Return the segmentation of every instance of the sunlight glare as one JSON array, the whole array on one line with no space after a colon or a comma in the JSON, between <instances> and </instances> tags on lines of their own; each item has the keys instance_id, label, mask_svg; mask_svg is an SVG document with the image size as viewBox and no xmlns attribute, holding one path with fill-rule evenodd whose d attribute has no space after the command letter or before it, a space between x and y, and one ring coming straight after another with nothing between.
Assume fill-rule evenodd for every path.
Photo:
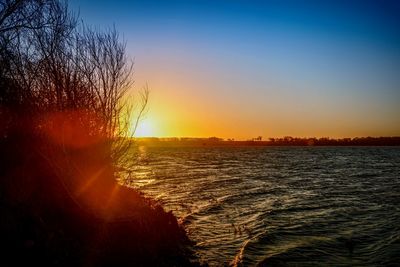
<instances>
[{"instance_id":1,"label":"sunlight glare","mask_svg":"<svg viewBox=\"0 0 400 267\"><path fill-rule=\"evenodd\" d=\"M134 135L136 137L150 137L154 136L154 129L153 124L147 119L143 119L145 120L140 121Z\"/></svg>"}]
</instances>

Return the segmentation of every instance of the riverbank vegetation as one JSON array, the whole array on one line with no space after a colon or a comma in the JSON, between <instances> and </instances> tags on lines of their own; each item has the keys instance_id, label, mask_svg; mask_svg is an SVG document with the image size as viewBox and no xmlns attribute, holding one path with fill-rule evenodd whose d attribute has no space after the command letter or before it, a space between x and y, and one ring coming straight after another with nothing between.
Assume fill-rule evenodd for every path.
<instances>
[{"instance_id":1,"label":"riverbank vegetation","mask_svg":"<svg viewBox=\"0 0 400 267\"><path fill-rule=\"evenodd\" d=\"M172 213L168 213L159 205L139 192L119 185L116 181L119 174L118 170L131 164L128 151L131 144L126 138L131 125L137 125L130 114L134 113L140 116L146 106L148 94L147 88L141 91L135 111L127 95L132 86L132 64L125 53L125 46L115 29L105 31L95 30L83 24L68 8L67 3L56 0L1 0L0 21L0 234L0 266L36 265L45 266L178 266L193 265L194 258L190 249L190 241Z\"/></svg>"}]
</instances>

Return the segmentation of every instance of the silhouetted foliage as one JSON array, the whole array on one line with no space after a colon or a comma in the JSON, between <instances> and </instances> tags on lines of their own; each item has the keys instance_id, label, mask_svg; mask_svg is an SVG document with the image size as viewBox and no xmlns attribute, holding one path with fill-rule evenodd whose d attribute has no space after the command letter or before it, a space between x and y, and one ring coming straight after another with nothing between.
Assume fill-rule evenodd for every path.
<instances>
[{"instance_id":1,"label":"silhouetted foliage","mask_svg":"<svg viewBox=\"0 0 400 267\"><path fill-rule=\"evenodd\" d=\"M189 242L183 229L178 225L175 217L134 190L122 187L116 181L117 165L129 163L128 153L130 142L126 139L133 109L127 97L127 91L132 85L132 64L126 56L124 43L120 41L116 30L102 31L92 29L78 22L77 17L68 10L67 2L55 0L0 0L0 197L0 266L28 264L72 266L93 265L186 265L190 263L186 257L187 250L180 246ZM139 119L147 104L148 92L146 87L140 95L136 111Z\"/></svg>"},{"instance_id":2,"label":"silhouetted foliage","mask_svg":"<svg viewBox=\"0 0 400 267\"><path fill-rule=\"evenodd\" d=\"M103 32L93 30L83 25L78 25L76 17L68 11L67 4L57 1L46 0L19 1L15 0L2 3L4 8L0 15L1 49L0 61L2 67L0 75L2 90L0 97L1 115L9 118L3 126L2 136L6 136L9 129L21 124L23 128L31 127L32 132L39 135L44 126L49 132L51 127L60 128L62 124L52 125L53 122L43 121L43 114L52 114L65 111L64 116L72 116L76 127L81 123L82 128L89 137L97 136L113 142L110 145L111 155L115 162L121 162L130 144L119 137L127 136L130 125L130 114L132 108L126 98L126 92L132 85L132 66L125 54L125 44L120 42L116 29ZM148 93L147 88L142 92L138 114L141 115L147 102ZM26 117L30 120L31 124L26 124ZM72 110L80 112L67 113Z\"/></svg>"},{"instance_id":3,"label":"silhouetted foliage","mask_svg":"<svg viewBox=\"0 0 400 267\"><path fill-rule=\"evenodd\" d=\"M319 138L303 138L286 136L282 138L269 138L268 141L262 141L260 137L245 141L236 141L232 139L223 140L222 138L213 137L207 138L154 138L156 137L148 138L137 138L136 141L145 144L155 146L400 146L400 137L360 137L350 138L334 139L325 137Z\"/></svg>"}]
</instances>

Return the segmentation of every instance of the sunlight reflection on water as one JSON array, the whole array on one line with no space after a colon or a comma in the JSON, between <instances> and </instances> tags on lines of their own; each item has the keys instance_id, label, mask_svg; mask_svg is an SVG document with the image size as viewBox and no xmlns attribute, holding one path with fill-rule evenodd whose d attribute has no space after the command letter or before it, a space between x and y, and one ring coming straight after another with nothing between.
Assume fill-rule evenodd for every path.
<instances>
[{"instance_id":1,"label":"sunlight reflection on water","mask_svg":"<svg viewBox=\"0 0 400 267\"><path fill-rule=\"evenodd\" d=\"M259 264L278 265L284 261L289 265L321 265L332 264L336 266L363 265L384 265L400 261L400 212L396 203L400 203L400 148L334 148L330 147L264 148L156 148L141 147L132 151L139 162L121 182L139 189L160 201L165 207L183 220L191 238L197 242L196 249L199 256L213 266L235 261L246 266Z\"/></svg>"}]
</instances>

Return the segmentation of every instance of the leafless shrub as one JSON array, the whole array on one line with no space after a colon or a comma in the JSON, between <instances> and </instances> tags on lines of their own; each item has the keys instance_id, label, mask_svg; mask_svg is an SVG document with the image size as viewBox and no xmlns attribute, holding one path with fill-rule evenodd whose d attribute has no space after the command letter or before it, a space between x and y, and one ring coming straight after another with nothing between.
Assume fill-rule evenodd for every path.
<instances>
[{"instance_id":1,"label":"leafless shrub","mask_svg":"<svg viewBox=\"0 0 400 267\"><path fill-rule=\"evenodd\" d=\"M125 43L121 42L116 30L101 31L95 30L80 23L75 15L69 12L67 3L56 0L1 0L0 21L0 87L0 116L10 118L2 136L10 135L7 129L22 127L40 135L44 130L63 136L58 141L64 152L68 153L67 131L62 127L73 127L80 130L79 134L92 138L101 137L103 145L107 146L103 156L112 159L114 163L129 164L126 157L131 142L127 139L131 125L133 107L126 93L133 86L132 70L133 64L127 57L125 51ZM148 99L148 90L146 86L141 93L137 110L138 116L134 121L134 129L145 109ZM49 114L59 114L63 114L63 121L53 119L49 120Z\"/></svg>"}]
</instances>

